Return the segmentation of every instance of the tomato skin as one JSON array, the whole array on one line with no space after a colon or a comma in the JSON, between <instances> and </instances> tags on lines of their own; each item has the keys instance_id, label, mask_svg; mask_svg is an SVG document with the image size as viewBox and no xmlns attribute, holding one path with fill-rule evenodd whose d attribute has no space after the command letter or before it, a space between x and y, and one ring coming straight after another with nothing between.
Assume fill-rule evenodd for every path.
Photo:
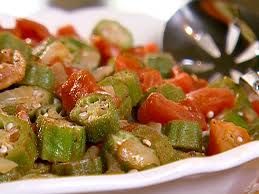
<instances>
[{"instance_id":1,"label":"tomato skin","mask_svg":"<svg viewBox=\"0 0 259 194\"><path fill-rule=\"evenodd\" d=\"M15 30L19 35L20 38L24 39L29 38L34 41L37 42L39 42L51 36L51 35L46 27L41 24L31 20L20 18L21 19L17 19L16 22Z\"/></svg>"},{"instance_id":2,"label":"tomato skin","mask_svg":"<svg viewBox=\"0 0 259 194\"><path fill-rule=\"evenodd\" d=\"M197 121L202 129L204 131L208 129L206 120L205 116L204 116L196 103L187 98L187 99L184 100L179 103L182 105L188 107L188 110L192 113L193 117L193 120Z\"/></svg>"},{"instance_id":3,"label":"tomato skin","mask_svg":"<svg viewBox=\"0 0 259 194\"><path fill-rule=\"evenodd\" d=\"M62 102L64 108L68 113L74 107L77 100L83 96L85 96L90 93L94 92L98 90L101 90L99 86L97 84L92 74L85 70L82 70L75 72L70 76L66 82L62 84L59 90L59 92Z\"/></svg>"},{"instance_id":4,"label":"tomato skin","mask_svg":"<svg viewBox=\"0 0 259 194\"><path fill-rule=\"evenodd\" d=\"M77 32L73 26L68 24L69 25L65 25L61 27L58 29L56 34L58 35L56 36L68 36L75 37L79 37L78 33Z\"/></svg>"},{"instance_id":5,"label":"tomato skin","mask_svg":"<svg viewBox=\"0 0 259 194\"><path fill-rule=\"evenodd\" d=\"M259 115L259 100L256 100L252 102L252 106L255 112Z\"/></svg>"},{"instance_id":6,"label":"tomato skin","mask_svg":"<svg viewBox=\"0 0 259 194\"><path fill-rule=\"evenodd\" d=\"M115 57L119 55L121 51L121 49L117 46L107 41L103 38L99 36L92 36L91 39L91 41L96 48L97 48L100 53L102 58L101 62L102 64L106 64L108 60L112 57Z\"/></svg>"},{"instance_id":7,"label":"tomato skin","mask_svg":"<svg viewBox=\"0 0 259 194\"><path fill-rule=\"evenodd\" d=\"M188 98L193 101L197 104L204 115L206 116L209 111L213 111L215 116L216 115L222 111L227 108L231 108L234 106L235 102L235 96L232 91L226 88L211 88L205 87L207 88L202 88L192 92L187 95L187 99Z\"/></svg>"},{"instance_id":8,"label":"tomato skin","mask_svg":"<svg viewBox=\"0 0 259 194\"><path fill-rule=\"evenodd\" d=\"M213 119L210 123L210 135L208 149L208 155L212 155L220 153L228 150L250 141L251 139L246 129L237 126L230 122L225 122L218 120ZM241 137L241 140L237 139Z\"/></svg>"},{"instance_id":9,"label":"tomato skin","mask_svg":"<svg viewBox=\"0 0 259 194\"><path fill-rule=\"evenodd\" d=\"M66 74L68 75L66 76L70 76L75 72L80 71L80 69L78 68L72 67L64 66Z\"/></svg>"},{"instance_id":10,"label":"tomato skin","mask_svg":"<svg viewBox=\"0 0 259 194\"><path fill-rule=\"evenodd\" d=\"M151 93L146 100L140 107L138 110L138 120L142 123L154 122L158 122L164 124L172 120L190 120L194 122L195 118L193 115L189 110L189 108L178 103L176 103L167 99L162 95L158 93Z\"/></svg>"},{"instance_id":11,"label":"tomato skin","mask_svg":"<svg viewBox=\"0 0 259 194\"><path fill-rule=\"evenodd\" d=\"M162 77L159 71L155 70L156 69L147 68L143 68L137 72L138 74L139 79L141 84L142 90L145 92L152 87L161 85L164 82Z\"/></svg>"},{"instance_id":12,"label":"tomato skin","mask_svg":"<svg viewBox=\"0 0 259 194\"><path fill-rule=\"evenodd\" d=\"M189 74L185 73L179 73L178 75L173 78L169 79L166 80L167 83L172 84L181 88L182 88L182 90L186 93L187 93L193 90L193 80Z\"/></svg>"},{"instance_id":13,"label":"tomato skin","mask_svg":"<svg viewBox=\"0 0 259 194\"><path fill-rule=\"evenodd\" d=\"M181 71L179 68L180 67L176 67L172 69L173 74L174 72L175 77L170 79L167 79L166 81L167 83L175 85L182 88L182 89L185 93L189 93L190 92L207 86L208 82L206 80L200 79L199 79L195 76L190 76L188 73L182 72Z\"/></svg>"},{"instance_id":14,"label":"tomato skin","mask_svg":"<svg viewBox=\"0 0 259 194\"><path fill-rule=\"evenodd\" d=\"M115 64L115 70L116 72L126 70L130 70L135 72L139 72L137 71L141 70L142 66L141 62L137 57L132 54L126 53L122 53L116 57Z\"/></svg>"}]
</instances>

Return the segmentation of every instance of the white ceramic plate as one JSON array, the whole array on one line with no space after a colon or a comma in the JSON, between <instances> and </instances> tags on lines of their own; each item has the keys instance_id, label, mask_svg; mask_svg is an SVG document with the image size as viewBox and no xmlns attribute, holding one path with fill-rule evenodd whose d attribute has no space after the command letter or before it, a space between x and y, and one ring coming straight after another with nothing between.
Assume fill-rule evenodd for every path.
<instances>
[{"instance_id":1,"label":"white ceramic plate","mask_svg":"<svg viewBox=\"0 0 259 194\"><path fill-rule=\"evenodd\" d=\"M33 193L44 194L49 193L83 193L87 192L138 193L170 193L185 194L190 193L194 194L203 193L233 193L237 194L256 176L255 172L259 169L259 141L255 141L241 146L221 154L210 157L202 158L191 158L141 172L121 175L109 175L72 177L45 179L26 180L0 184L0 194L15 193L24 193L28 194ZM88 37L92 28L98 20L105 18L109 18L117 20L129 28L133 33L136 44L151 42L161 43L164 24L162 21L143 15L124 14L104 9L98 9L82 10L72 13L68 13L51 9L46 12L30 17L49 27L51 32L55 32L55 29L60 25L72 23L83 37ZM1 20L10 25L11 19L4 16L0 16ZM248 162L253 160L252 165ZM234 180L239 182L236 184Z\"/></svg>"}]
</instances>

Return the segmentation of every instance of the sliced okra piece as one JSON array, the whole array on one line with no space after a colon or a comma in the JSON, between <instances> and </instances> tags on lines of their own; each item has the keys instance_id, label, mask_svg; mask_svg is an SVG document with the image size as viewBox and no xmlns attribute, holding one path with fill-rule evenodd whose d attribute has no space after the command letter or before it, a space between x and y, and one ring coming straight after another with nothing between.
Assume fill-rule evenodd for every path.
<instances>
[{"instance_id":1,"label":"sliced okra piece","mask_svg":"<svg viewBox=\"0 0 259 194\"><path fill-rule=\"evenodd\" d=\"M0 32L0 49L10 49L19 51L22 55L27 63L29 62L31 58L31 54L32 52L31 47L22 40L18 38L14 35L8 32Z\"/></svg>"},{"instance_id":2,"label":"sliced okra piece","mask_svg":"<svg viewBox=\"0 0 259 194\"><path fill-rule=\"evenodd\" d=\"M119 130L121 131L115 132L117 133L110 134L108 135L105 141L104 147L104 151L105 151L112 154L112 155L116 155L117 151L118 151L118 147L125 141L132 138L135 139L137 138L131 133L126 131Z\"/></svg>"},{"instance_id":3,"label":"sliced okra piece","mask_svg":"<svg viewBox=\"0 0 259 194\"><path fill-rule=\"evenodd\" d=\"M30 126L27 122L18 118L14 116L9 116L0 112L0 157L10 160L14 162L18 165L16 168L19 172L23 173L27 171L33 167L34 161L36 160L38 153L37 155L36 139L35 135Z\"/></svg>"},{"instance_id":4,"label":"sliced okra piece","mask_svg":"<svg viewBox=\"0 0 259 194\"><path fill-rule=\"evenodd\" d=\"M176 120L170 122L164 126L163 131L168 137L172 144L174 148L185 150L188 150L200 152L202 151L202 131L198 123L191 121L180 120Z\"/></svg>"},{"instance_id":5,"label":"sliced okra piece","mask_svg":"<svg viewBox=\"0 0 259 194\"><path fill-rule=\"evenodd\" d=\"M16 168L14 169L13 169L10 171L4 174L0 173L0 183L7 182L20 179L22 175L21 174Z\"/></svg>"},{"instance_id":6,"label":"sliced okra piece","mask_svg":"<svg viewBox=\"0 0 259 194\"><path fill-rule=\"evenodd\" d=\"M144 125L139 125L141 126L136 127L132 132L135 136L139 138L144 144L150 147L155 150L156 154L157 155L159 159L161 164L164 164L172 162L177 160L178 156L176 154L176 150L173 149L172 144L169 140L168 137L160 133L154 129L148 126Z\"/></svg>"},{"instance_id":7,"label":"sliced okra piece","mask_svg":"<svg viewBox=\"0 0 259 194\"><path fill-rule=\"evenodd\" d=\"M133 45L133 37L132 35L126 28L116 21L104 19L105 20L101 20L99 23L98 22L94 28L92 34L100 36L112 43L116 45L117 45L123 49L127 49L132 47Z\"/></svg>"},{"instance_id":8,"label":"sliced okra piece","mask_svg":"<svg viewBox=\"0 0 259 194\"><path fill-rule=\"evenodd\" d=\"M121 81L122 82L128 87L129 95L131 98L132 102L132 106L136 106L141 99L143 94L142 91L141 87L140 82L137 76L134 72L126 71L122 71L113 75L113 79L114 78Z\"/></svg>"},{"instance_id":9,"label":"sliced okra piece","mask_svg":"<svg viewBox=\"0 0 259 194\"><path fill-rule=\"evenodd\" d=\"M250 136L251 136L253 140L259 140L259 118L255 119L254 121L249 124L248 132Z\"/></svg>"},{"instance_id":10,"label":"sliced okra piece","mask_svg":"<svg viewBox=\"0 0 259 194\"><path fill-rule=\"evenodd\" d=\"M47 47L55 41L55 38L54 37L50 37L46 39L41 42L39 43L41 44L39 44L32 49L32 55L37 56L35 57L40 58L41 54L42 56L43 54L46 50Z\"/></svg>"},{"instance_id":11,"label":"sliced okra piece","mask_svg":"<svg viewBox=\"0 0 259 194\"><path fill-rule=\"evenodd\" d=\"M2 49L0 52L0 90L5 89L14 84L19 82L24 78L25 74L26 66L26 62L24 58L19 51L10 49Z\"/></svg>"},{"instance_id":12,"label":"sliced okra piece","mask_svg":"<svg viewBox=\"0 0 259 194\"><path fill-rule=\"evenodd\" d=\"M160 162L154 150L142 144L138 139L131 138L127 140L121 143L122 144L118 147L117 156L117 157L119 161L123 166L126 170L134 169L138 170L142 170L154 167L160 165Z\"/></svg>"},{"instance_id":13,"label":"sliced okra piece","mask_svg":"<svg viewBox=\"0 0 259 194\"><path fill-rule=\"evenodd\" d=\"M49 105L46 105L40 108L36 111L36 117L42 116L54 118L62 118L62 111L61 113L62 109L62 106L60 102L57 103Z\"/></svg>"},{"instance_id":14,"label":"sliced okra piece","mask_svg":"<svg viewBox=\"0 0 259 194\"><path fill-rule=\"evenodd\" d=\"M52 103L53 99L53 95L49 92L46 90L39 87L33 86L35 87L29 86L21 86L19 87L14 89L3 91L5 92L0 93L0 109L9 114L12 115L16 114L17 110L17 109L21 108L25 109L27 113L29 113L30 117L33 117L37 109L45 105Z\"/></svg>"},{"instance_id":15,"label":"sliced okra piece","mask_svg":"<svg viewBox=\"0 0 259 194\"><path fill-rule=\"evenodd\" d=\"M107 77L100 82L99 81L99 85L105 89L105 87L112 87L112 89L114 92L116 96L120 97L121 101L121 103L119 107L119 112L120 118L127 118L131 115L132 105L132 101L129 95L129 91L127 85L125 84L121 81L117 79L114 79L113 76L109 76L111 77Z\"/></svg>"},{"instance_id":16,"label":"sliced okra piece","mask_svg":"<svg viewBox=\"0 0 259 194\"><path fill-rule=\"evenodd\" d=\"M78 39L71 37L62 37L60 40L68 49L69 50L73 57L72 66L81 69L85 69L91 71L95 69L99 65L101 57L98 51L94 48L88 45L84 42Z\"/></svg>"},{"instance_id":17,"label":"sliced okra piece","mask_svg":"<svg viewBox=\"0 0 259 194\"><path fill-rule=\"evenodd\" d=\"M72 162L60 163L56 163L52 164L51 171L53 174L62 175L68 175L66 176L73 175L91 175L102 174L103 170L101 158L99 155L99 151L96 153L92 153L99 149L95 146L91 146L87 151L85 155L82 160Z\"/></svg>"},{"instance_id":18,"label":"sliced okra piece","mask_svg":"<svg viewBox=\"0 0 259 194\"><path fill-rule=\"evenodd\" d=\"M174 63L173 59L171 55L166 53L158 53L156 54L149 54L145 56L144 60L144 64L148 67L150 67L155 69L159 71L163 78L169 78L172 76L172 72L171 70L174 64Z\"/></svg>"},{"instance_id":19,"label":"sliced okra piece","mask_svg":"<svg viewBox=\"0 0 259 194\"><path fill-rule=\"evenodd\" d=\"M110 95L96 93L92 93L87 96L83 97L77 101L76 105L70 113L70 119L75 122L81 125L85 126L86 131L86 135L87 141L95 143L102 141L108 134L113 133L119 130L119 115L114 104L112 99Z\"/></svg>"},{"instance_id":20,"label":"sliced okra piece","mask_svg":"<svg viewBox=\"0 0 259 194\"><path fill-rule=\"evenodd\" d=\"M27 67L24 79L22 80L21 84L26 85L37 86L43 88L47 90L52 91L52 90L54 86L54 75L51 69L45 65L40 64L38 63L34 63L36 64L32 64Z\"/></svg>"},{"instance_id":21,"label":"sliced okra piece","mask_svg":"<svg viewBox=\"0 0 259 194\"><path fill-rule=\"evenodd\" d=\"M231 122L238 126L242 127L243 128L247 129L249 128L247 123L244 118L242 114L241 115L237 112L239 111L230 110L226 110L228 111L225 111L220 115L217 117L224 121L229 122Z\"/></svg>"},{"instance_id":22,"label":"sliced okra piece","mask_svg":"<svg viewBox=\"0 0 259 194\"><path fill-rule=\"evenodd\" d=\"M145 96L149 96L150 93L155 92L161 93L164 96L168 99L174 101L174 102L178 102L184 99L185 98L185 94L182 89L176 86L169 84L166 83L159 86L150 88L145 95Z\"/></svg>"},{"instance_id":23,"label":"sliced okra piece","mask_svg":"<svg viewBox=\"0 0 259 194\"><path fill-rule=\"evenodd\" d=\"M39 116L37 120L38 134L39 146L39 150L40 158L52 162L67 162L81 159L84 153L85 149L85 131L84 127L78 126L64 119L47 117L43 116Z\"/></svg>"},{"instance_id":24,"label":"sliced okra piece","mask_svg":"<svg viewBox=\"0 0 259 194\"><path fill-rule=\"evenodd\" d=\"M102 155L104 156L102 157L105 165L106 166L106 170L105 174L121 174L125 173L122 169L121 165L118 161L116 157L110 153L106 151L104 151Z\"/></svg>"}]
</instances>

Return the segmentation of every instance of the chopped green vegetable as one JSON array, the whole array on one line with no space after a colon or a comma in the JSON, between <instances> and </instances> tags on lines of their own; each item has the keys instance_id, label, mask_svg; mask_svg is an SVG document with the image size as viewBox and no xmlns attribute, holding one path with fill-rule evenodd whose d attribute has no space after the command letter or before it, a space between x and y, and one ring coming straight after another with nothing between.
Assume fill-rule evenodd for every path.
<instances>
[{"instance_id":1,"label":"chopped green vegetable","mask_svg":"<svg viewBox=\"0 0 259 194\"><path fill-rule=\"evenodd\" d=\"M117 45L123 49L127 49L132 47L133 45L133 38L131 33L124 27L119 23L115 21L111 20L107 20L106 19L102 20L98 23L97 24L93 30L92 34L100 36L112 43L116 45Z\"/></svg>"},{"instance_id":2,"label":"chopped green vegetable","mask_svg":"<svg viewBox=\"0 0 259 194\"><path fill-rule=\"evenodd\" d=\"M23 41L12 34L8 32L1 32L0 35L0 49L9 49L18 50L22 54L25 59L27 63L31 60L31 51L32 53L30 46L28 45Z\"/></svg>"},{"instance_id":3,"label":"chopped green vegetable","mask_svg":"<svg viewBox=\"0 0 259 194\"><path fill-rule=\"evenodd\" d=\"M143 94L142 95L142 91L139 80L136 74L132 72L126 71L120 71L122 72L115 73L113 76L114 78L123 82L128 88L130 98L131 97L133 107L134 106L136 106L141 99Z\"/></svg>"},{"instance_id":4,"label":"chopped green vegetable","mask_svg":"<svg viewBox=\"0 0 259 194\"><path fill-rule=\"evenodd\" d=\"M84 127L79 126L72 124L74 123L69 122L64 119L46 117L41 115L37 120L37 126L39 129L38 135L39 143L39 148L40 158L52 162L66 162L78 160L83 156L85 149L85 131Z\"/></svg>"},{"instance_id":5,"label":"chopped green vegetable","mask_svg":"<svg viewBox=\"0 0 259 194\"><path fill-rule=\"evenodd\" d=\"M200 152L202 151L202 132L200 128L198 123L190 121L179 120L175 120L170 122L164 126L163 130L170 140L174 148L176 148L186 150L192 150Z\"/></svg>"},{"instance_id":6,"label":"chopped green vegetable","mask_svg":"<svg viewBox=\"0 0 259 194\"><path fill-rule=\"evenodd\" d=\"M93 93L88 95L89 96L83 97L77 101L76 105L70 113L70 117L72 121L74 121L79 124L85 126L86 132L87 141L96 143L101 141L110 133L115 132L119 130L119 116L114 104L110 96L103 94L97 94Z\"/></svg>"},{"instance_id":7,"label":"chopped green vegetable","mask_svg":"<svg viewBox=\"0 0 259 194\"><path fill-rule=\"evenodd\" d=\"M121 144L118 148L117 153L117 157L118 159L124 167L124 168L128 170L132 169L141 170L147 169L155 166L159 166L160 162L154 150L142 144L138 139L131 138L121 143L123 144Z\"/></svg>"},{"instance_id":8,"label":"chopped green vegetable","mask_svg":"<svg viewBox=\"0 0 259 194\"><path fill-rule=\"evenodd\" d=\"M172 75L173 60L171 55L166 53L159 53L157 54L149 54L145 56L144 62L147 67L150 67L155 69L159 71L161 74L163 78L170 78Z\"/></svg>"},{"instance_id":9,"label":"chopped green vegetable","mask_svg":"<svg viewBox=\"0 0 259 194\"><path fill-rule=\"evenodd\" d=\"M145 95L145 96L149 96L150 93L155 92L161 93L164 96L168 99L173 101L175 102L179 102L185 98L185 94L181 88L174 86L170 84L166 84L166 83L159 86L150 88Z\"/></svg>"},{"instance_id":10,"label":"chopped green vegetable","mask_svg":"<svg viewBox=\"0 0 259 194\"><path fill-rule=\"evenodd\" d=\"M101 174L103 170L102 165L101 157L96 154L89 154L89 151L90 153L92 149L99 149L94 146L91 146L87 151L83 159L79 161L70 162L64 163L54 163L52 166L51 171L53 174L62 175L92 175Z\"/></svg>"},{"instance_id":11,"label":"chopped green vegetable","mask_svg":"<svg viewBox=\"0 0 259 194\"><path fill-rule=\"evenodd\" d=\"M54 86L54 75L52 71L47 66L39 64L35 63L37 64L32 64L27 67L27 68L24 79L23 80L21 83L21 84L26 85L37 86L43 88L47 90L52 91Z\"/></svg>"},{"instance_id":12,"label":"chopped green vegetable","mask_svg":"<svg viewBox=\"0 0 259 194\"><path fill-rule=\"evenodd\" d=\"M0 130L0 145L1 149L0 156L12 161L18 164L17 168L19 172L23 173L27 171L32 168L35 161L37 157L36 138L29 124L25 121L18 118L14 116L10 116L0 113Z\"/></svg>"},{"instance_id":13,"label":"chopped green vegetable","mask_svg":"<svg viewBox=\"0 0 259 194\"><path fill-rule=\"evenodd\" d=\"M248 129L248 125L246 121L244 119L242 115L239 115L237 111L229 110L224 112L222 113L224 114L220 115L220 119L221 117L223 121L231 122L238 126L242 127L243 128Z\"/></svg>"},{"instance_id":14,"label":"chopped green vegetable","mask_svg":"<svg viewBox=\"0 0 259 194\"><path fill-rule=\"evenodd\" d=\"M31 117L35 114L36 110L42 106L52 103L53 99L53 95L49 92L48 91L38 87L26 86L21 86L19 87L14 89L3 91L5 92L0 93L0 109L1 109L9 114L13 115L17 113L17 109L21 108L25 110L29 113Z\"/></svg>"}]
</instances>

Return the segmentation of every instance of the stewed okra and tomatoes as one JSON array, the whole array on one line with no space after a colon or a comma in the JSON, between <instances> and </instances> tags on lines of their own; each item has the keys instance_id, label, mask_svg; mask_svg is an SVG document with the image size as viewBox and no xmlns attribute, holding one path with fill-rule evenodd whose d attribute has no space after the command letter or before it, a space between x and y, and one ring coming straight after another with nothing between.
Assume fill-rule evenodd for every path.
<instances>
[{"instance_id":1,"label":"stewed okra and tomatoes","mask_svg":"<svg viewBox=\"0 0 259 194\"><path fill-rule=\"evenodd\" d=\"M80 175L117 174L143 170L191 157L202 157L223 152L250 141L259 139L258 101L251 101L242 87L234 82L228 77L210 83L191 74L186 73L177 65L169 54L161 52L156 45L151 43L141 46L134 46L132 34L123 26L115 21L103 20L96 24L88 41L82 39L73 27L69 25L59 28L55 34L50 34L46 27L36 22L25 19L17 19L15 27L11 29L0 27L0 182L22 179Z\"/></svg>"}]
</instances>

